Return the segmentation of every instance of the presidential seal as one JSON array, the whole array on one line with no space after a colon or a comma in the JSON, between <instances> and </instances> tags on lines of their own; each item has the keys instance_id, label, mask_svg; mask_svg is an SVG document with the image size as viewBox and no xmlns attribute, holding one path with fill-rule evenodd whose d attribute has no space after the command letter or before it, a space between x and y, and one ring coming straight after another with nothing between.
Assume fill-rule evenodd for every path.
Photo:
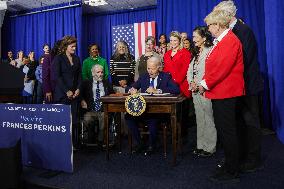
<instances>
[{"instance_id":1,"label":"presidential seal","mask_svg":"<svg viewBox=\"0 0 284 189\"><path fill-rule=\"evenodd\" d=\"M144 97L139 94L133 94L128 96L125 101L125 106L127 113L128 113L133 116L139 116L145 111L146 107L146 102L144 98Z\"/></svg>"}]
</instances>

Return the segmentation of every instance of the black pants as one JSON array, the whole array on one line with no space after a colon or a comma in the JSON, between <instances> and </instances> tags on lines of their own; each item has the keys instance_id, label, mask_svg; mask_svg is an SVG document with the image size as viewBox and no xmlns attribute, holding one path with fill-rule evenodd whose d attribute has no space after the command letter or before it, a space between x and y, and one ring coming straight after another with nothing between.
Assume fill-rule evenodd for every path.
<instances>
[{"instance_id":1,"label":"black pants","mask_svg":"<svg viewBox=\"0 0 284 189\"><path fill-rule=\"evenodd\" d=\"M79 111L79 103L80 103L78 98L77 98L70 100L66 97L63 98L57 101L54 102L56 103L68 105L71 105L72 124L72 142L74 147L78 147L79 145L79 126L80 122Z\"/></svg>"},{"instance_id":2,"label":"black pants","mask_svg":"<svg viewBox=\"0 0 284 189\"><path fill-rule=\"evenodd\" d=\"M212 100L212 105L215 125L222 144L224 149L225 161L225 166L227 172L234 174L232 173L237 173L239 168L239 148L237 131L236 116L236 109L237 97L233 98Z\"/></svg>"},{"instance_id":3,"label":"black pants","mask_svg":"<svg viewBox=\"0 0 284 189\"><path fill-rule=\"evenodd\" d=\"M38 104L42 104L43 102L43 93L42 82L41 84L38 80L36 88L36 103Z\"/></svg>"},{"instance_id":4,"label":"black pants","mask_svg":"<svg viewBox=\"0 0 284 189\"><path fill-rule=\"evenodd\" d=\"M259 164L261 160L261 130L260 126L259 107L259 97L257 96L243 96L238 99L238 104L237 102L238 109L237 120L238 118L239 129L238 133L240 141L240 161L241 161L254 164Z\"/></svg>"}]
</instances>

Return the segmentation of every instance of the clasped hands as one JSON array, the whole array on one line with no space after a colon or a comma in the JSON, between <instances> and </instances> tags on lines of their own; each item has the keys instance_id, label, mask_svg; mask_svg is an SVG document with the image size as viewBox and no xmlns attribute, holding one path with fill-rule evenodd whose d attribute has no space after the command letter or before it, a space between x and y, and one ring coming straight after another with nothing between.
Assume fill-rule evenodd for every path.
<instances>
[{"instance_id":1,"label":"clasped hands","mask_svg":"<svg viewBox=\"0 0 284 189\"><path fill-rule=\"evenodd\" d=\"M127 81L125 80L120 80L119 83L120 86L124 88L128 87L127 86Z\"/></svg>"},{"instance_id":2,"label":"clasped hands","mask_svg":"<svg viewBox=\"0 0 284 189\"><path fill-rule=\"evenodd\" d=\"M205 93L205 88L201 85L199 85L193 81L190 83L191 91L194 93L198 93L202 95L203 95L204 91Z\"/></svg>"},{"instance_id":3,"label":"clasped hands","mask_svg":"<svg viewBox=\"0 0 284 189\"><path fill-rule=\"evenodd\" d=\"M66 94L69 99L73 99L79 96L80 92L80 90L78 89L73 93L70 89L69 92L68 90Z\"/></svg>"}]
</instances>

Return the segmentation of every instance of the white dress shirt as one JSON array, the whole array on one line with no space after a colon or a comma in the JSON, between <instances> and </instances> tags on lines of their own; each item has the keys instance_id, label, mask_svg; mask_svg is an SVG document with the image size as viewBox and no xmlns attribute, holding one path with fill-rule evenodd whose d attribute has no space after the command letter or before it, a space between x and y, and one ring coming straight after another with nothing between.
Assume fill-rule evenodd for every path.
<instances>
[{"instance_id":1,"label":"white dress shirt","mask_svg":"<svg viewBox=\"0 0 284 189\"><path fill-rule=\"evenodd\" d=\"M96 99L96 93L97 85L97 81L93 79L93 84L92 88L93 92L93 97L95 101ZM105 95L105 90L104 89L103 82L101 81L99 81L100 96L101 97Z\"/></svg>"}]
</instances>

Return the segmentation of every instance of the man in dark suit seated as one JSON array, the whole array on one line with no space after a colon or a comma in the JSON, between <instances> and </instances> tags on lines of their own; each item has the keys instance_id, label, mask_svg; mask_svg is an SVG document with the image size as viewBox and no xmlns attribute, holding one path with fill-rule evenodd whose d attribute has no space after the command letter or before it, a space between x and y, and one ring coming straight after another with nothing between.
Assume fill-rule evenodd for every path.
<instances>
[{"instance_id":1,"label":"man in dark suit seated","mask_svg":"<svg viewBox=\"0 0 284 189\"><path fill-rule=\"evenodd\" d=\"M86 112L84 115L84 119L83 121L84 123L87 127L88 131L91 131L98 130L98 137L97 139L99 143L103 143L103 136L104 122L102 108L102 104L100 101L100 97L114 93L111 83L106 79L104 79L104 74L103 69L104 69L101 65L97 64L95 64L91 69L92 74L93 78L90 80L85 80L83 81L81 94L82 95L81 106ZM98 128L93 128L95 126L95 121L98 121ZM90 138L90 135L95 133L88 133L88 134Z\"/></svg>"},{"instance_id":2,"label":"man in dark suit seated","mask_svg":"<svg viewBox=\"0 0 284 189\"><path fill-rule=\"evenodd\" d=\"M156 94L160 93L164 93L179 94L180 92L178 85L173 81L171 77L168 73L158 72L161 65L160 59L157 57L151 57L147 62L147 73L138 78L138 80L131 86L133 87L129 89L129 93L133 94L137 93L140 88L142 93ZM157 130L157 125L160 121L161 115L153 114L143 114L140 116L136 117L126 114L125 118L128 126L134 138L136 145L133 152L140 153L145 149L145 145L141 142L140 133L138 129L138 124L143 121L148 126L150 134L149 139L149 144L147 149L147 153L152 153L155 147L155 143Z\"/></svg>"}]
</instances>

